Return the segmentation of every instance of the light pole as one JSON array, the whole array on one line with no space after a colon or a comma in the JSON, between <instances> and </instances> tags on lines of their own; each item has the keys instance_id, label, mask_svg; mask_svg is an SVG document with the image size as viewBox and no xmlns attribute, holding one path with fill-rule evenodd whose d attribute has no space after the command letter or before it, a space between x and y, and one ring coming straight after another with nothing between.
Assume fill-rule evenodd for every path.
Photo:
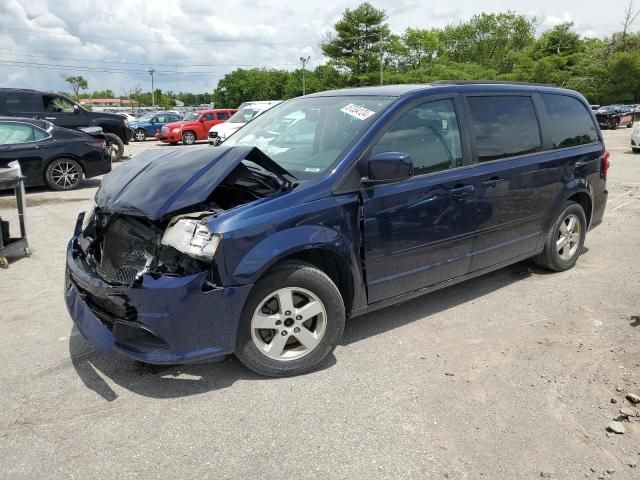
<instances>
[{"instance_id":1,"label":"light pole","mask_svg":"<svg viewBox=\"0 0 640 480\"><path fill-rule=\"evenodd\" d=\"M152 98L152 107L154 111L155 109L155 98L154 79L155 70L154 68L150 68L149 70L148 68L148 72L151 76Z\"/></svg>"},{"instance_id":2,"label":"light pole","mask_svg":"<svg viewBox=\"0 0 640 480\"><path fill-rule=\"evenodd\" d=\"M305 74L305 68L310 59L310 56L305 57L300 57L300 60L302 64L302 75L303 93L303 97L306 93Z\"/></svg>"}]
</instances>

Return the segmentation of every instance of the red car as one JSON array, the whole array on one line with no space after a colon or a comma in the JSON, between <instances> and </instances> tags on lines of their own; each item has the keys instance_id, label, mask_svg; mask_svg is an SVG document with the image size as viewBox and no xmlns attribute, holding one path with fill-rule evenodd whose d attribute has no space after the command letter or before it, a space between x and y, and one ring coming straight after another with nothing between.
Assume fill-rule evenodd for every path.
<instances>
[{"instance_id":1,"label":"red car","mask_svg":"<svg viewBox=\"0 0 640 480\"><path fill-rule=\"evenodd\" d=\"M189 114L181 121L165 124L160 131L154 136L160 141L174 145L181 141L185 145L190 145L194 143L198 140L207 140L208 132L211 127L224 122L230 118L236 111L235 109L215 109L207 110L195 111Z\"/></svg>"}]
</instances>

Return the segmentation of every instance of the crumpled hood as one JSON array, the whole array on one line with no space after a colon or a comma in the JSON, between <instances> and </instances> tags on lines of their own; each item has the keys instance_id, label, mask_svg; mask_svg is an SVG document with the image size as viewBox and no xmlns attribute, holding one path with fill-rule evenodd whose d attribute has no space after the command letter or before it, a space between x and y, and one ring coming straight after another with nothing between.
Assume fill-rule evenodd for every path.
<instances>
[{"instance_id":1,"label":"crumpled hood","mask_svg":"<svg viewBox=\"0 0 640 480\"><path fill-rule=\"evenodd\" d=\"M157 220L170 213L205 201L213 191L242 160L247 159L282 177L289 173L274 162L259 149L251 146L227 147L214 148L177 148L149 150L139 154L104 176L95 198L97 207L106 211L147 217L152 220Z\"/></svg>"}]
</instances>

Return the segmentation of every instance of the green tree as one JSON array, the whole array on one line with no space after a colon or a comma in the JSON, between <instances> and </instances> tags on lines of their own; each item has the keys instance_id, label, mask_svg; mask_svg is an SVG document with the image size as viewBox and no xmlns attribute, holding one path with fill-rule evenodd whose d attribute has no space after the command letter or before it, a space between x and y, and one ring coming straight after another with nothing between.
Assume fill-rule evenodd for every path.
<instances>
[{"instance_id":1,"label":"green tree","mask_svg":"<svg viewBox=\"0 0 640 480\"><path fill-rule=\"evenodd\" d=\"M504 13L483 13L473 16L468 22L446 26L440 34L441 52L442 56L455 62L477 63L486 67L492 68L501 73L509 73L513 67L513 54L524 50L535 41L535 20L528 19L523 15L516 14L512 12Z\"/></svg>"},{"instance_id":2,"label":"green tree","mask_svg":"<svg viewBox=\"0 0 640 480\"><path fill-rule=\"evenodd\" d=\"M406 56L408 65L412 68L417 69L421 67L425 61L431 66L436 58L441 48L440 40L438 31L434 29L429 30L408 27L405 32L402 39L407 50Z\"/></svg>"},{"instance_id":3,"label":"green tree","mask_svg":"<svg viewBox=\"0 0 640 480\"><path fill-rule=\"evenodd\" d=\"M82 88L82 90L86 90L88 87L88 82L84 77L80 76L69 76L64 79L71 87L74 93L75 100L78 101L79 99L79 92Z\"/></svg>"},{"instance_id":4,"label":"green tree","mask_svg":"<svg viewBox=\"0 0 640 480\"><path fill-rule=\"evenodd\" d=\"M115 93L110 89L107 89L103 90L99 90L93 91L90 95L91 98L116 98Z\"/></svg>"},{"instance_id":5,"label":"green tree","mask_svg":"<svg viewBox=\"0 0 640 480\"><path fill-rule=\"evenodd\" d=\"M231 108L235 108L245 101L272 100L276 100L285 98L285 89L290 73L283 70L253 69L238 69L225 75L219 82L213 94L213 99L216 106L220 108L226 107Z\"/></svg>"},{"instance_id":6,"label":"green tree","mask_svg":"<svg viewBox=\"0 0 640 480\"><path fill-rule=\"evenodd\" d=\"M381 52L390 34L389 26L385 23L386 17L385 11L377 9L370 4L366 2L353 9L346 8L342 17L335 25L335 35L329 35L321 45L322 52L331 60L331 64L343 70L350 75L350 83L354 85L366 84L369 73L379 70Z\"/></svg>"}]
</instances>

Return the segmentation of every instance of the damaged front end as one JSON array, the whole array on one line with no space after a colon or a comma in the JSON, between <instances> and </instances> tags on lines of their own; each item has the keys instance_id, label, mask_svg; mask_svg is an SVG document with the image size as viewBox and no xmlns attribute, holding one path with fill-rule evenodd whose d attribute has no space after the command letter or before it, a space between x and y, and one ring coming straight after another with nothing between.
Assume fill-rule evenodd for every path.
<instances>
[{"instance_id":1,"label":"damaged front end","mask_svg":"<svg viewBox=\"0 0 640 480\"><path fill-rule=\"evenodd\" d=\"M216 255L222 241L222 234L209 231L209 221L231 208L289 190L293 184L279 170L271 168L270 159L256 149L233 151L216 151L203 161L203 151L195 151L190 155L160 156L124 165L105 177L96 197L96 206L91 212L81 214L68 250L66 297L68 309L80 331L105 351L114 347L137 359L151 363L171 363L221 356L233 352L238 319L251 286L221 286Z\"/></svg>"}]
</instances>

